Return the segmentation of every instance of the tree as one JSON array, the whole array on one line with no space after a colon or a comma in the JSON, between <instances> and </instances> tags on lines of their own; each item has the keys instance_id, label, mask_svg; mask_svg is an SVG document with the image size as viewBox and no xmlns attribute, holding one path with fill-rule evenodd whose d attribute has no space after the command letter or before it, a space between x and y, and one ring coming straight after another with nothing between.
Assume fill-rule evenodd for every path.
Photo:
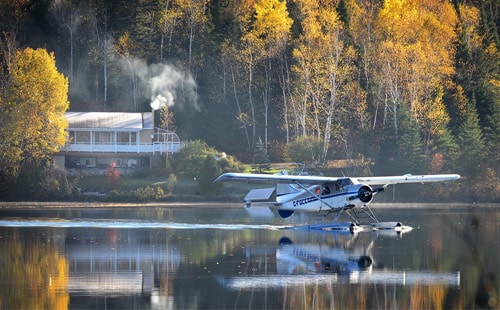
<instances>
[{"instance_id":1,"label":"tree","mask_svg":"<svg viewBox=\"0 0 500 310\"><path fill-rule=\"evenodd\" d=\"M0 2L0 28L3 36L7 33L14 35L21 32L25 24L25 20L29 17L30 9L33 9L34 5L28 0L4 0Z\"/></svg>"},{"instance_id":2,"label":"tree","mask_svg":"<svg viewBox=\"0 0 500 310\"><path fill-rule=\"evenodd\" d=\"M134 27L133 34L136 44L140 46L140 50L146 61L151 62L157 61L159 57L158 49L156 45L158 34L158 27L161 21L160 6L157 0L141 0L136 2Z\"/></svg>"},{"instance_id":3,"label":"tree","mask_svg":"<svg viewBox=\"0 0 500 310\"><path fill-rule=\"evenodd\" d=\"M476 109L474 103L469 103L465 121L459 129L459 133L457 138L457 142L460 148L460 152L458 158L458 166L462 175L464 176L465 188L466 193L468 196L467 198L477 199L482 191L485 187L484 178L486 165L484 161L486 154L486 149L484 144L482 131L479 125L479 121Z\"/></svg>"},{"instance_id":4,"label":"tree","mask_svg":"<svg viewBox=\"0 0 500 310\"><path fill-rule=\"evenodd\" d=\"M399 167L401 173L424 174L426 173L425 164L425 158L422 141L417 124L413 121L409 120L404 123L402 135L397 142L398 148L397 152L398 157L396 163Z\"/></svg>"},{"instance_id":5,"label":"tree","mask_svg":"<svg viewBox=\"0 0 500 310\"><path fill-rule=\"evenodd\" d=\"M489 157L490 167L494 168L495 191L494 198L496 202L500 192L500 144L497 142L500 141L500 80L492 80L490 81L492 92L496 94L494 104L493 111L489 118L489 125L485 132Z\"/></svg>"},{"instance_id":6,"label":"tree","mask_svg":"<svg viewBox=\"0 0 500 310\"><path fill-rule=\"evenodd\" d=\"M260 173L265 169L267 169L271 166L269 165L270 161L268 155L267 150L263 141L259 138L255 146L253 154L253 168L256 170Z\"/></svg>"},{"instance_id":7,"label":"tree","mask_svg":"<svg viewBox=\"0 0 500 310\"><path fill-rule=\"evenodd\" d=\"M9 83L4 97L0 103L0 168L1 180L7 184L15 184L21 167L29 163L40 163L50 160L51 155L59 150L66 141L66 135L67 121L63 115L69 106L68 97L68 79L57 71L54 55L43 49L36 49L26 48L25 50L16 52L16 57L9 71Z\"/></svg>"},{"instance_id":8,"label":"tree","mask_svg":"<svg viewBox=\"0 0 500 310\"><path fill-rule=\"evenodd\" d=\"M168 37L168 46L167 51L170 52L172 43L173 34L176 27L182 17L183 12L179 10L175 1L166 0L163 8L160 14L160 19L158 27L161 35L160 42L160 61L164 61L165 37Z\"/></svg>"},{"instance_id":9,"label":"tree","mask_svg":"<svg viewBox=\"0 0 500 310\"><path fill-rule=\"evenodd\" d=\"M220 190L222 186L222 183L215 183L212 181L221 174L221 170L217 161L213 154L209 154L205 156L202 168L199 172L197 177L197 181L200 193L204 196L209 197L216 195Z\"/></svg>"},{"instance_id":10,"label":"tree","mask_svg":"<svg viewBox=\"0 0 500 310\"><path fill-rule=\"evenodd\" d=\"M179 3L181 8L184 13L183 15L186 19L185 21L189 30L188 58L188 70L192 70L193 54L193 47L195 36L199 28L203 27L208 22L206 13L208 1L204 0L180 0Z\"/></svg>"},{"instance_id":11,"label":"tree","mask_svg":"<svg viewBox=\"0 0 500 310\"><path fill-rule=\"evenodd\" d=\"M168 106L169 105L166 105L160 108L160 127L167 130L174 131L176 130L174 114Z\"/></svg>"},{"instance_id":12,"label":"tree","mask_svg":"<svg viewBox=\"0 0 500 310\"><path fill-rule=\"evenodd\" d=\"M265 65L265 84L263 98L265 112L264 113L264 146L267 153L268 135L268 130L269 104L271 100L271 93L272 59L275 56L282 53L285 49L292 24L292 20L289 16L286 6L286 2L279 0L260 0L254 5L255 11L255 21L253 25L253 30L256 39L263 43L256 45L264 49L259 52L264 56L267 61Z\"/></svg>"},{"instance_id":13,"label":"tree","mask_svg":"<svg viewBox=\"0 0 500 310\"><path fill-rule=\"evenodd\" d=\"M287 151L286 149L287 157L293 162L309 165L317 164L319 161L320 163L322 148L322 140L314 136L301 136L287 146Z\"/></svg>"},{"instance_id":14,"label":"tree","mask_svg":"<svg viewBox=\"0 0 500 310\"><path fill-rule=\"evenodd\" d=\"M115 51L122 59L126 63L126 67L129 71L130 83L132 94L133 111L136 112L138 111L139 90L140 86L139 70L142 65L141 61L135 58L133 54L133 50L137 49L136 45L133 41L129 33L125 33L119 37L114 47Z\"/></svg>"},{"instance_id":15,"label":"tree","mask_svg":"<svg viewBox=\"0 0 500 310\"><path fill-rule=\"evenodd\" d=\"M408 105L411 113L411 120L415 120L419 126L431 133L430 127L434 121L444 122L447 118L446 112L442 106L441 99L443 95L441 85L450 79L454 72L455 43L457 38L455 30L458 22L457 15L451 3L443 1L437 1L387 0L379 12L377 23L378 46L376 66L378 69L373 77L378 86L376 107L381 100L384 107L384 124L387 117L392 116L392 121L396 136L398 135L398 111L402 105ZM423 140L426 145L430 139L427 135ZM432 114L434 108L440 112Z\"/></svg>"},{"instance_id":16,"label":"tree","mask_svg":"<svg viewBox=\"0 0 500 310\"><path fill-rule=\"evenodd\" d=\"M319 161L325 161L329 151L331 138L337 135L342 125L337 120L345 107L342 98L348 84L355 74L353 61L356 53L351 46L346 42L344 26L337 13L333 1L321 4L317 1L301 0L299 6L304 17L301 24L303 30L297 41L293 54L297 64L294 67L294 71L300 79L296 88L298 92L295 96L300 99L295 101L297 105L291 106L300 120L301 135L314 135L321 139L323 143Z\"/></svg>"},{"instance_id":17,"label":"tree","mask_svg":"<svg viewBox=\"0 0 500 310\"><path fill-rule=\"evenodd\" d=\"M173 166L179 175L194 178L198 176L202 168L202 166L206 156L214 156L217 152L216 150L210 147L204 141L198 140L193 141L189 141L181 150L175 157L173 162Z\"/></svg>"}]
</instances>

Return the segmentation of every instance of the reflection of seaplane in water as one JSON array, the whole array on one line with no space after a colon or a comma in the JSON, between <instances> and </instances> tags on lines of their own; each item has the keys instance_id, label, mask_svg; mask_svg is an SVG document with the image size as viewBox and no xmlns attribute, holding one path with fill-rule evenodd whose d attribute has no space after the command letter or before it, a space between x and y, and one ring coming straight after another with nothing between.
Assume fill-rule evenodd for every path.
<instances>
[{"instance_id":1,"label":"reflection of seaplane in water","mask_svg":"<svg viewBox=\"0 0 500 310\"><path fill-rule=\"evenodd\" d=\"M335 247L310 243L306 244L295 244L287 237L280 238L279 246L276 252L277 270L279 275L308 274L319 274L324 273L326 274L349 275L354 272L370 272L373 266L373 258L367 253L371 247L371 245L364 251L356 251L360 249L350 249L339 246Z\"/></svg>"},{"instance_id":2,"label":"reflection of seaplane in water","mask_svg":"<svg viewBox=\"0 0 500 310\"><path fill-rule=\"evenodd\" d=\"M317 285L346 284L417 285L430 286L460 286L460 272L402 271L389 269L374 260L372 253L374 243L373 239L361 246L357 244L360 235L344 234L340 232L333 232L336 241L312 243L311 242L297 243L292 242L288 237L281 237L278 248L275 248L276 266L276 273L270 268L266 268L267 274L253 274L229 277L219 277L218 281L225 287L232 290L242 290L246 289L257 290L272 288L279 288L312 284ZM254 254L251 249L246 251L249 259L257 260L253 255L262 255L263 251L256 248ZM393 232L393 236L397 237L399 234ZM269 254L269 248L264 252Z\"/></svg>"},{"instance_id":3,"label":"reflection of seaplane in water","mask_svg":"<svg viewBox=\"0 0 500 310\"><path fill-rule=\"evenodd\" d=\"M376 194L383 191L391 184L437 182L456 180L461 177L456 174L424 175L413 175L374 177L334 177L299 175L290 175L283 171L279 174L272 175L241 173L226 173L218 177L214 182L225 181L239 181L269 183L274 183L277 187L252 189L244 198L248 209L256 205L274 205L279 215L284 218L290 217L295 211L308 212L321 212L326 215L334 213L334 223L338 223L339 217L345 213L353 220L353 225L366 224L367 218L375 229L397 229L402 227L402 223L396 222L379 223L369 206ZM330 227L335 228L335 224Z\"/></svg>"}]
</instances>

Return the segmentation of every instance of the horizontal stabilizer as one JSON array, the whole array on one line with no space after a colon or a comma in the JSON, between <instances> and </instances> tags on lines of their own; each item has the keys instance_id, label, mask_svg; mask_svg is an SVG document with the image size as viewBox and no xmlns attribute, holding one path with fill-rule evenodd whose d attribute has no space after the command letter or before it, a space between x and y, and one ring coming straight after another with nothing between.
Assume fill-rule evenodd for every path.
<instances>
[{"instance_id":1,"label":"horizontal stabilizer","mask_svg":"<svg viewBox=\"0 0 500 310\"><path fill-rule=\"evenodd\" d=\"M274 187L272 188L268 188L254 189L250 190L244 199L247 203L256 202L275 202L276 198L275 189Z\"/></svg>"}]
</instances>

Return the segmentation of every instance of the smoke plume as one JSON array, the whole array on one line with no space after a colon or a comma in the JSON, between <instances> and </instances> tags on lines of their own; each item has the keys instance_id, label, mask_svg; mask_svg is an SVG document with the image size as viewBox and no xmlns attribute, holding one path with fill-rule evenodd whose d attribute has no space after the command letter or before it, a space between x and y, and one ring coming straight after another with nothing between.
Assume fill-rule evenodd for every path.
<instances>
[{"instance_id":1,"label":"smoke plume","mask_svg":"<svg viewBox=\"0 0 500 310\"><path fill-rule=\"evenodd\" d=\"M147 74L142 78L146 83L151 102L150 105L153 110L161 109L163 106L171 107L175 105L181 107L187 104L192 105L195 109L199 109L197 102L196 82L188 72L184 72L179 69L167 64L153 64L147 67Z\"/></svg>"}]
</instances>

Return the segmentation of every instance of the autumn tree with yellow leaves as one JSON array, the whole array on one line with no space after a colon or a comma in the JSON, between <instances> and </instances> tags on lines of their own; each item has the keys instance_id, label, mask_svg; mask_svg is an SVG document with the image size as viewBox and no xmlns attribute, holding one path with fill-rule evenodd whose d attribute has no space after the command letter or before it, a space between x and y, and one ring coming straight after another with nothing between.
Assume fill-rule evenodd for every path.
<instances>
[{"instance_id":1,"label":"autumn tree with yellow leaves","mask_svg":"<svg viewBox=\"0 0 500 310\"><path fill-rule=\"evenodd\" d=\"M0 103L0 171L3 190L13 191L21 176L33 175L51 160L51 155L59 150L66 143L66 135L67 121L64 115L69 106L67 95L68 91L68 79L59 73L55 65L55 56L42 49L27 48L17 52L14 60L8 69L7 86L3 93ZM36 168L34 172L31 168Z\"/></svg>"}]
</instances>

